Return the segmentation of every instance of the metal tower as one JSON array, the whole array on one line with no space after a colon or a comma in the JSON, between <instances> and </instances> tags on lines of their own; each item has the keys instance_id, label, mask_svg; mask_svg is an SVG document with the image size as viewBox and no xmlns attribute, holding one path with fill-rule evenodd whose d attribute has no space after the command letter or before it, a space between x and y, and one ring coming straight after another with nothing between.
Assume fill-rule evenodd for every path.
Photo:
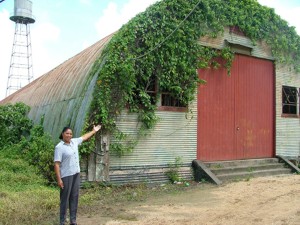
<instances>
[{"instance_id":1,"label":"metal tower","mask_svg":"<svg viewBox=\"0 0 300 225\"><path fill-rule=\"evenodd\" d=\"M30 28L29 24L34 23L35 20L32 14L32 2L29 0L14 0L14 15L9 18L15 22L15 29L13 45L10 65L7 83L6 96L7 96L18 90L28 84L33 80L32 50L31 45Z\"/></svg>"}]
</instances>

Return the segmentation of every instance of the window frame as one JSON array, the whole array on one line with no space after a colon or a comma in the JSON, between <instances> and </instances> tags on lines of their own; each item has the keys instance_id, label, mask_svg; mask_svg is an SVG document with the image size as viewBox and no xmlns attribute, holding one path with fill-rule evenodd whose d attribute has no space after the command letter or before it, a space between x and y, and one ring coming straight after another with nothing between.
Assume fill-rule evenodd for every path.
<instances>
[{"instance_id":1,"label":"window frame","mask_svg":"<svg viewBox=\"0 0 300 225\"><path fill-rule=\"evenodd\" d=\"M282 96L281 101L282 105L281 110L281 115L282 117L293 118L300 118L299 114L300 110L299 105L299 90L297 87L285 85L282 85L282 92L281 90ZM289 97L292 96L293 96L295 101L296 102L289 102ZM293 90L295 92L294 96L292 94ZM288 110L286 110L286 105L288 108Z\"/></svg>"},{"instance_id":2,"label":"window frame","mask_svg":"<svg viewBox=\"0 0 300 225\"><path fill-rule=\"evenodd\" d=\"M152 85L154 88L155 89L148 90L145 92L153 97L157 97L158 100L157 105L157 110L160 111L166 111L183 112L187 112L188 108L188 105L184 106L167 105L163 105L163 95L169 96L170 97L170 101L179 101L178 99L174 99L169 92L165 91L161 91L159 88L159 84L158 83L156 78L154 81L156 83ZM151 86L150 84L149 86Z\"/></svg>"}]
</instances>

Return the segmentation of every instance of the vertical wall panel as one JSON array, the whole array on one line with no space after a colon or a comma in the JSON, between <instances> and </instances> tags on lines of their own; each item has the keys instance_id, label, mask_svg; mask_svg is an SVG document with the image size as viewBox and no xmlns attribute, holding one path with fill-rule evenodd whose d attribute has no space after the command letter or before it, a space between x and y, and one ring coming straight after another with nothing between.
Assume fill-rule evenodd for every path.
<instances>
[{"instance_id":1,"label":"vertical wall panel","mask_svg":"<svg viewBox=\"0 0 300 225\"><path fill-rule=\"evenodd\" d=\"M237 55L233 67L238 69L234 71L235 75L235 97L236 107L235 111L236 115L236 138L237 158L253 158L270 157L274 156L274 74L273 64L271 61L259 59L247 56Z\"/></svg>"},{"instance_id":2,"label":"vertical wall panel","mask_svg":"<svg viewBox=\"0 0 300 225\"><path fill-rule=\"evenodd\" d=\"M207 81L206 85L201 85L198 90L198 141L197 145L198 150L198 154L197 158L205 161L214 160L220 160L231 159L235 153L234 142L235 138L234 133L234 101L231 100L234 98L234 86L233 77L227 75L227 70L224 68L215 69L212 68L208 69L203 69L199 70L199 78Z\"/></svg>"}]
</instances>

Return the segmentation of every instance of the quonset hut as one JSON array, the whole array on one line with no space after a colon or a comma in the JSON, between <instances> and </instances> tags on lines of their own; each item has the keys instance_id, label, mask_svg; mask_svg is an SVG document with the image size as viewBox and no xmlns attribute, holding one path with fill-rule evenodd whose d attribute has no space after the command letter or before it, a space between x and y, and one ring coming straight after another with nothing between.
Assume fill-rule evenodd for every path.
<instances>
[{"instance_id":1,"label":"quonset hut","mask_svg":"<svg viewBox=\"0 0 300 225\"><path fill-rule=\"evenodd\" d=\"M37 124L44 115L44 128L56 141L61 128L66 125L73 127L75 136L79 136L85 127L86 118L96 118L103 123L103 117L97 115L108 111L114 113L113 120L119 132L130 138L133 144L130 152L124 152L121 156L110 150L109 145L117 142L117 135L109 132L103 133L96 137L95 147L88 157L82 159L82 178L91 181L110 181L114 183L151 182L168 180L164 173L170 169L170 164L176 165L176 159L180 159L180 174L187 179L192 178L191 163L196 159L206 162L211 161L269 158L281 155L294 159L298 158L300 129L299 116L299 100L300 76L299 72L300 56L300 39L295 30L277 16L272 9L260 5L254 0L239 1L235 0L164 0L153 5L130 21L117 32L101 40L0 102L2 104L23 102L31 107L29 117ZM143 96L147 97L149 104L155 107L154 115L158 119L154 127L148 130L147 135L139 135L141 108L143 108ZM114 108L110 111L103 108L96 110L99 99L107 93L102 90L110 90L111 99L126 99L120 112ZM138 113L129 109L134 95L139 97L140 105ZM132 96L117 91L127 82L128 86L132 85ZM197 78L207 81L205 85L192 85L197 83L196 77L181 78L195 72ZM186 92L190 92L186 102L181 100L179 92L184 96ZM187 64L189 56L197 57L197 62ZM103 75L104 71L113 71L108 79ZM191 65L188 72L182 70L186 64ZM144 92L137 88L137 84L144 86ZM126 56L137 60L125 61ZM148 80L141 79L149 72ZM165 78L172 80L173 75L176 79L168 83ZM136 74L133 82L130 74Z\"/></svg>"}]
</instances>

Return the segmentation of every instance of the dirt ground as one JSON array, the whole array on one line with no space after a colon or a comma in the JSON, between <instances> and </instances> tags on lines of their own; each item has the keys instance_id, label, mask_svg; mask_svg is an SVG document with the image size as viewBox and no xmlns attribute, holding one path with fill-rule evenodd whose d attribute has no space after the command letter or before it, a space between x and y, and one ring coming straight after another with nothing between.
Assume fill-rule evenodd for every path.
<instances>
[{"instance_id":1,"label":"dirt ground","mask_svg":"<svg viewBox=\"0 0 300 225\"><path fill-rule=\"evenodd\" d=\"M79 215L78 220L78 225L125 225L129 224L140 225L222 225L300 225L300 175L286 175L284 176L253 178L247 181L242 181L224 184L220 186L208 184L189 188L185 191L174 194L169 194L157 197L151 197L142 203L137 202L126 205L120 205L113 203L110 209L108 205L107 216L104 211L92 216ZM109 213L110 210L115 213Z\"/></svg>"}]
</instances>

